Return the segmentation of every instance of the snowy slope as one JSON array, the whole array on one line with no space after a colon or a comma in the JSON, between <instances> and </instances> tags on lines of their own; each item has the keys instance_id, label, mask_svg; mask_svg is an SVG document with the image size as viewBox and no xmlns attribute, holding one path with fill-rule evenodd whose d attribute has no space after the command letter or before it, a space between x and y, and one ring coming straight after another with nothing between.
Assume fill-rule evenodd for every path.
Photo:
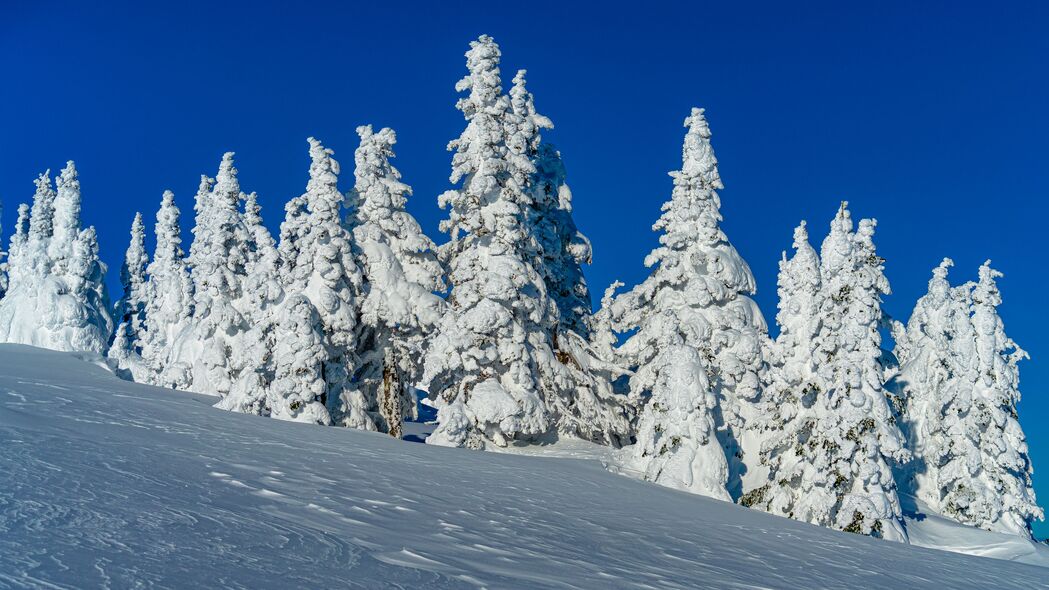
<instances>
[{"instance_id":1,"label":"snowy slope","mask_svg":"<svg viewBox=\"0 0 1049 590\"><path fill-rule=\"evenodd\" d=\"M0 587L125 587L598 588L1049 588L1049 569L911 547L831 531L609 474L596 462L475 452L414 444L356 430L307 426L211 409L214 398L127 383L70 355L4 344L0 348Z\"/></svg>"}]
</instances>

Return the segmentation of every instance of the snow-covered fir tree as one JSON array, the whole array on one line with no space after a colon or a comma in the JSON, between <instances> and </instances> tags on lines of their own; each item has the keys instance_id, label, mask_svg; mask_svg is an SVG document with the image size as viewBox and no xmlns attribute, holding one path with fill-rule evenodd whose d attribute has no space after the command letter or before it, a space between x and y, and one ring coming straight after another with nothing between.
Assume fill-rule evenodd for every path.
<instances>
[{"instance_id":1,"label":"snow-covered fir tree","mask_svg":"<svg viewBox=\"0 0 1049 590\"><path fill-rule=\"evenodd\" d=\"M125 371L130 370L140 370L142 348L145 338L145 316L148 297L146 278L146 268L149 261L145 246L145 228L141 213L136 213L131 227L129 247L126 251L121 271L121 281L123 289L123 295L114 308L114 318L119 322L113 343L110 347L108 354L116 363L119 370ZM144 373L135 380L141 380L145 377Z\"/></svg>"},{"instance_id":2,"label":"snow-covered fir tree","mask_svg":"<svg viewBox=\"0 0 1049 590\"><path fill-rule=\"evenodd\" d=\"M174 194L170 191L165 191L157 214L155 228L156 245L152 261L147 266L145 327L141 355L151 375L150 382L160 386L184 389L191 385L188 373L170 363L171 349L179 335L190 328L190 323L193 316L193 286L181 244L180 211L174 201Z\"/></svg>"},{"instance_id":3,"label":"snow-covered fir tree","mask_svg":"<svg viewBox=\"0 0 1049 590\"><path fill-rule=\"evenodd\" d=\"M403 432L402 424L405 418L417 418L415 386L421 376L421 361L425 341L444 314L445 301L434 293L445 290L443 269L436 256L434 243L424 233L415 218L404 209L412 189L400 181L401 175L390 163L396 138L394 131L386 128L374 133L370 125L357 128L361 143L355 153L355 187L353 193L356 212L353 232L360 254L365 293L361 306L361 320L357 342L360 358L355 380L370 407L376 408L375 422L379 429L399 438Z\"/></svg>"},{"instance_id":4,"label":"snow-covered fir tree","mask_svg":"<svg viewBox=\"0 0 1049 590\"><path fill-rule=\"evenodd\" d=\"M325 336L324 349L320 362L326 390L321 396L334 424L369 430L377 429L364 394L353 385L352 378L356 365L358 310L362 277L355 260L352 232L342 218L346 198L337 188L339 164L333 157L334 152L313 138L309 138L311 163L306 192L287 204L285 219L281 226L279 249L284 290L287 295L300 294L307 297L316 310Z\"/></svg>"},{"instance_id":5,"label":"snow-covered fir tree","mask_svg":"<svg viewBox=\"0 0 1049 590\"><path fill-rule=\"evenodd\" d=\"M864 218L855 232L846 203L842 203L821 249L821 275L823 282L820 331L817 335L818 372L822 387L819 397L821 417L803 450L816 467L811 489L802 489L805 500L804 509L795 508L795 518L847 531L904 541L906 537L892 466L910 459L901 431L882 387L881 349L879 328L882 322L881 297L889 292L889 284L883 273L883 261L876 253L873 241L875 222Z\"/></svg>"},{"instance_id":6,"label":"snow-covered fir tree","mask_svg":"<svg viewBox=\"0 0 1049 590\"><path fill-rule=\"evenodd\" d=\"M239 305L244 292L243 288L249 255L249 236L239 208L242 195L231 151L223 155L215 180L202 176L196 200L196 223L193 231L194 239L189 260L194 288L192 329L181 332L173 346L170 371L176 380L189 380L190 390L227 395L237 377L237 369L233 361L243 335L247 330L247 323Z\"/></svg>"},{"instance_id":7,"label":"snow-covered fir tree","mask_svg":"<svg viewBox=\"0 0 1049 590\"><path fill-rule=\"evenodd\" d=\"M1018 362L1028 357L1005 333L997 308L1002 300L995 280L1003 275L986 263L979 269L979 282L951 288L946 279L948 259L935 270L928 293L919 300L897 347L902 367L897 381L904 394L909 439L919 460L913 472L915 494L931 509L957 521L985 529L1031 537L1031 522L1045 515L1037 505L1031 479L1032 467L1026 439L1018 421L1016 405L1020 398Z\"/></svg>"},{"instance_id":8,"label":"snow-covered fir tree","mask_svg":"<svg viewBox=\"0 0 1049 590\"><path fill-rule=\"evenodd\" d=\"M466 54L469 74L457 84L456 90L470 92L456 104L468 123L462 135L448 145L453 155L451 181L461 186L440 196L439 205L450 210L440 227L452 238L442 249L442 257L447 261L451 286L450 307L425 358L424 384L438 410L438 426L428 443L482 448L490 442L503 447L512 439L528 439L550 431L557 423L546 405L567 389L570 377L554 354L552 339L558 322L556 304L549 298L543 276L534 268L541 255L529 223L530 183L535 170L527 152L536 128L527 121L513 115L509 99L502 93L499 67L500 49L489 36L481 36Z\"/></svg>"},{"instance_id":9,"label":"snow-covered fir tree","mask_svg":"<svg viewBox=\"0 0 1049 590\"><path fill-rule=\"evenodd\" d=\"M9 291L0 303L0 341L20 343L66 351L105 352L113 329L104 279L106 267L98 258L97 239L93 228L81 229L79 216L81 197L80 186L75 165L70 161L59 177L60 200L52 186L47 171L38 178L27 230L23 209L16 230L13 265L9 267Z\"/></svg>"},{"instance_id":10,"label":"snow-covered fir tree","mask_svg":"<svg viewBox=\"0 0 1049 590\"><path fill-rule=\"evenodd\" d=\"M270 415L268 388L275 378L274 353L277 338L276 327L281 318L280 304L284 298L280 275L280 257L271 234L264 225L257 194L253 192L243 196L243 221L247 236L247 258L242 286L243 295L237 305L248 325L231 351L231 367L236 375L229 393L215 405L222 409L260 415Z\"/></svg>"},{"instance_id":11,"label":"snow-covered fir tree","mask_svg":"<svg viewBox=\"0 0 1049 590\"><path fill-rule=\"evenodd\" d=\"M81 227L81 189L77 170L73 161L69 161L56 180L56 191L53 205L52 236L48 243L48 256L51 261L51 273L64 274L73 255L74 243L78 238Z\"/></svg>"},{"instance_id":12,"label":"snow-covered fir tree","mask_svg":"<svg viewBox=\"0 0 1049 590\"><path fill-rule=\"evenodd\" d=\"M766 327L759 309L748 295L756 290L752 273L720 228L720 201L716 190L723 188L710 142L711 133L702 109L694 108L684 123L686 129L681 170L670 173L675 182L671 200L663 205L663 214L652 228L660 233L660 244L644 261L653 271L644 282L617 299L613 309L619 331L637 330L619 350L636 370L631 380L631 394L637 401L648 400L641 412L641 422L655 424L646 431L656 437L669 430L669 424L659 427L659 419L673 420L677 414L688 418L696 432L704 433L710 420L718 426L718 440L701 435L690 438L672 438L666 444L643 440L641 431L632 460L636 468L647 472L649 462L682 467L685 463L667 460L666 454L700 455L698 446L721 443L728 460L728 477L722 483L734 498L741 493L744 466L739 437L760 391L759 375L762 365L760 341ZM684 408L664 408L653 405L656 389L673 380L661 372L691 373L693 368L680 368L679 363L692 363L695 358L677 347L694 348L706 372L706 385L718 403L710 405L707 391L697 382L690 390L696 397ZM719 462L709 463L708 482L723 479ZM695 488L696 493L725 497L709 487ZM682 481L691 478L682 472L672 477ZM675 394L673 401L684 403L689 399ZM705 457L714 454L704 449Z\"/></svg>"},{"instance_id":13,"label":"snow-covered fir tree","mask_svg":"<svg viewBox=\"0 0 1049 590\"><path fill-rule=\"evenodd\" d=\"M548 368L544 380L555 387L554 395L545 395L546 406L559 432L618 447L629 439L631 430L629 413L623 396L612 395L612 384L606 380L612 373L588 343L591 326L591 300L581 265L591 261L590 241L576 228L571 211L571 192L565 182L565 169L559 153L541 138L540 131L554 127L550 120L536 111L533 96L526 88L526 70L518 70L509 93L510 108L504 117L509 175L508 188L525 193L520 200L525 213L528 236L521 254L534 256L532 265L540 275L555 310L546 317L551 346L559 363Z\"/></svg>"},{"instance_id":14,"label":"snow-covered fir tree","mask_svg":"<svg viewBox=\"0 0 1049 590\"><path fill-rule=\"evenodd\" d=\"M805 221L794 230L794 255L788 259L785 251L779 264L778 287L779 304L776 318L780 334L767 348L768 369L762 401L763 415L751 424L749 430L755 433L761 441L757 470L764 473L766 483L750 491L740 499L741 504L760 508L773 513L802 520L811 520L808 493L816 486L813 480L821 477L811 456L814 449L807 447L820 423L824 387L817 373L816 343L821 324L822 284L819 256L810 244Z\"/></svg>"},{"instance_id":15,"label":"snow-covered fir tree","mask_svg":"<svg viewBox=\"0 0 1049 590\"><path fill-rule=\"evenodd\" d=\"M323 400L329 388L324 378L325 364L331 360L321 320L310 300L302 294L289 295L282 305L275 328L274 347L274 378L268 389L267 403L270 416L278 419L326 425L331 424L331 419Z\"/></svg>"},{"instance_id":16,"label":"snow-covered fir tree","mask_svg":"<svg viewBox=\"0 0 1049 590\"><path fill-rule=\"evenodd\" d=\"M12 285L17 284L21 274L25 271L24 254L27 244L29 229L29 204L21 203L18 207L14 233L10 239L4 271L6 281L4 287L5 294L11 290Z\"/></svg>"},{"instance_id":17,"label":"snow-covered fir tree","mask_svg":"<svg viewBox=\"0 0 1049 590\"><path fill-rule=\"evenodd\" d=\"M550 119L536 112L533 97L526 87L526 70L519 70L513 80L513 85L509 93L513 115L510 119L522 126L521 133L513 135L522 141L521 150L531 161L534 168L534 175L530 182L531 207L529 220L542 255L537 267L541 270L548 292L558 308L561 331L573 331L584 338L589 338L591 310L590 294L582 269L582 264L590 264L592 257L591 243L576 227L572 214L572 194L566 182L566 171L561 155L553 145L541 139L540 130L554 128Z\"/></svg>"}]
</instances>

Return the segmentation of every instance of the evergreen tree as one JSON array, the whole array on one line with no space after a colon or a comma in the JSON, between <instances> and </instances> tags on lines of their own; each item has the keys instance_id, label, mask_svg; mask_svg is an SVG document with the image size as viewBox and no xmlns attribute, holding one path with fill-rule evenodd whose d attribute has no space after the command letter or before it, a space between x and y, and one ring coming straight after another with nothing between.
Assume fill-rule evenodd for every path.
<instances>
[{"instance_id":1,"label":"evergreen tree","mask_svg":"<svg viewBox=\"0 0 1049 590\"><path fill-rule=\"evenodd\" d=\"M274 350L276 346L277 324L280 320L280 305L284 297L280 274L280 258L273 239L263 222L256 192L244 196L243 220L248 238L247 259L243 284L243 296L239 306L249 325L238 340L238 345L231 350L231 365L237 375L228 394L215 405L222 409L260 415L270 415L268 389L275 378Z\"/></svg>"},{"instance_id":2,"label":"evergreen tree","mask_svg":"<svg viewBox=\"0 0 1049 590\"><path fill-rule=\"evenodd\" d=\"M98 258L98 247L94 229L81 230L79 226L80 188L74 163L70 162L58 180L62 199L57 199L47 172L37 179L33 206L27 222L24 208L20 212L13 248L15 254L10 274L9 291L0 303L0 341L20 343L58 350L104 353L112 332L112 321L108 311L109 304L104 282L105 266Z\"/></svg>"},{"instance_id":3,"label":"evergreen tree","mask_svg":"<svg viewBox=\"0 0 1049 590\"><path fill-rule=\"evenodd\" d=\"M130 369L133 359L140 358L145 337L145 317L147 301L146 267L149 262L145 247L145 228L141 213L135 214L130 234L131 238L121 270L121 281L123 288L123 295L114 308L114 317L119 319L120 323L109 351L109 356L117 361L118 367L123 370Z\"/></svg>"},{"instance_id":4,"label":"evergreen tree","mask_svg":"<svg viewBox=\"0 0 1049 590\"><path fill-rule=\"evenodd\" d=\"M124 296L116 303L115 316L120 318L122 324L127 332L129 347L128 351L137 354L141 354L145 332L147 295L146 290L146 267L149 263L149 257L146 253L146 226L143 222L141 213L135 213L131 228L131 242L124 256L124 265L121 269L121 284L124 288Z\"/></svg>"},{"instance_id":5,"label":"evergreen tree","mask_svg":"<svg viewBox=\"0 0 1049 590\"><path fill-rule=\"evenodd\" d=\"M1019 423L1016 404L1020 400L1018 362L1029 357L1006 333L996 308L1003 302L995 281L1003 274L991 268L988 260L979 268L979 281L971 290L971 315L958 313L954 318L955 327L962 324L961 316L972 321L969 330L955 328L951 345L958 370L957 386L946 389L947 396L937 402L939 423L928 427L923 448L925 463L934 466L935 484L939 502L933 506L946 516L963 523L994 531L1011 533L1031 538L1031 522L1044 517L1042 509L1037 505L1031 479L1032 467L1025 436Z\"/></svg>"},{"instance_id":6,"label":"evergreen tree","mask_svg":"<svg viewBox=\"0 0 1049 590\"><path fill-rule=\"evenodd\" d=\"M450 213L440 226L451 238L441 251L450 271L450 307L425 358L424 382L433 404L438 408L438 427L427 441L432 444L481 448L490 442L503 447L512 439L532 437L549 431L554 424L545 404L552 401L568 378L553 353L551 328L557 324L556 307L547 295L544 281L533 265L540 256L528 224L529 178L535 171L526 153L528 128L519 121L511 127L509 99L502 94L499 68L500 50L489 36L481 36L466 54L469 73L455 88L470 93L457 103L468 124L462 135L448 145L453 155L451 181L462 185L441 195L438 203Z\"/></svg>"},{"instance_id":7,"label":"evergreen tree","mask_svg":"<svg viewBox=\"0 0 1049 590\"><path fill-rule=\"evenodd\" d=\"M57 191L53 203L52 236L48 243L48 256L52 263L52 272L59 274L66 272L68 263L72 257L74 245L81 229L81 187L74 161L69 161L56 180Z\"/></svg>"},{"instance_id":8,"label":"evergreen tree","mask_svg":"<svg viewBox=\"0 0 1049 590\"><path fill-rule=\"evenodd\" d=\"M24 253L27 247L29 228L29 206L23 203L18 206L15 231L10 240L5 269L7 282L5 286L5 294L13 289L14 285L18 284L25 269Z\"/></svg>"},{"instance_id":9,"label":"evergreen tree","mask_svg":"<svg viewBox=\"0 0 1049 590\"><path fill-rule=\"evenodd\" d=\"M293 294L283 302L275 329L275 347L274 351L275 377L269 389L268 399L269 415L278 419L326 425L331 424L331 419L322 399L330 388L324 378L325 364L331 361L322 326L322 322L310 300L302 294Z\"/></svg>"},{"instance_id":10,"label":"evergreen tree","mask_svg":"<svg viewBox=\"0 0 1049 590\"><path fill-rule=\"evenodd\" d=\"M743 452L737 439L760 392L758 374L762 367L760 344L766 325L755 303L745 294L755 292L754 280L750 270L720 228L720 200L715 190L723 188L710 142L711 134L702 109L696 109L686 118L682 168L670 174L675 181L671 200L663 205L663 214L652 228L660 233L660 244L644 261L653 271L644 282L616 300L614 315L619 331L637 330L619 350L636 370L630 382L631 394L638 402L654 394L656 387L669 379L660 371L677 370L677 361L690 356L680 352L670 356L675 362L657 362L670 347L686 346L695 349L707 373L707 384L719 402L712 407L705 401L707 393L698 385L691 390L697 397L685 412L697 432L704 432L708 420L714 420L729 464L728 490L734 498L742 492ZM650 445L639 439L639 453L654 448L665 453L694 452L695 448ZM642 422L667 416L649 402L642 410ZM711 463L708 481L720 479L719 464ZM633 459L640 462L663 461L656 456L642 455ZM689 444L708 444L704 436L696 436ZM700 493L723 496L708 489L696 489Z\"/></svg>"},{"instance_id":11,"label":"evergreen tree","mask_svg":"<svg viewBox=\"0 0 1049 590\"><path fill-rule=\"evenodd\" d=\"M971 360L974 349L974 336L969 319L971 300L971 285L956 289L950 286L946 276L953 262L946 257L934 271L926 294L918 300L905 328L897 323L893 325L894 349L900 368L892 386L899 391L904 405L903 428L915 460L909 465L910 485L915 495L934 510L940 511L939 469L942 457L950 451L943 445L951 444L945 435L943 410L960 393L967 360Z\"/></svg>"},{"instance_id":12,"label":"evergreen tree","mask_svg":"<svg viewBox=\"0 0 1049 590\"><path fill-rule=\"evenodd\" d=\"M51 261L47 251L54 229L54 209L56 195L50 179L50 170L47 170L37 178L29 221L29 229L26 248L26 259L24 265L27 274L38 280L50 273Z\"/></svg>"},{"instance_id":13,"label":"evergreen tree","mask_svg":"<svg viewBox=\"0 0 1049 590\"><path fill-rule=\"evenodd\" d=\"M193 313L193 286L181 244L180 211L174 202L174 194L170 191L164 191L155 226L156 246L153 258L146 270L148 278L146 292L145 335L142 345L142 358L152 375L151 380L156 385L181 389L188 388L191 384L187 368L171 362L171 350L181 332L189 329Z\"/></svg>"},{"instance_id":14,"label":"evergreen tree","mask_svg":"<svg viewBox=\"0 0 1049 590\"><path fill-rule=\"evenodd\" d=\"M560 154L553 145L541 139L540 129L553 129L552 121L535 111L533 95L526 88L526 70L519 70L510 91L512 117L520 126L520 133L510 135L521 139L521 153L531 160L534 173L530 181L530 222L542 256L535 266L541 270L548 292L557 305L561 331L572 331L584 338L589 338L592 299L580 266L591 262L592 252L589 240L577 229L572 216L572 194L566 182L565 167Z\"/></svg>"},{"instance_id":15,"label":"evergreen tree","mask_svg":"<svg viewBox=\"0 0 1049 590\"><path fill-rule=\"evenodd\" d=\"M281 226L280 253L285 293L305 295L316 309L325 337L323 357L320 361L326 390L321 396L334 424L369 430L377 430L364 395L354 386L351 379L356 365L358 301L361 287L361 273L355 262L352 233L341 217L345 199L337 187L339 164L333 157L334 152L313 138L309 138L311 163L309 179L305 194L287 204L285 220Z\"/></svg>"},{"instance_id":16,"label":"evergreen tree","mask_svg":"<svg viewBox=\"0 0 1049 590\"><path fill-rule=\"evenodd\" d=\"M818 450L812 458L818 475L812 490L803 490L807 497L805 510L797 516L813 523L894 540L907 540L891 464L908 461L909 454L882 386L881 356L879 327L882 323L881 296L889 293L889 284L883 273L883 259L877 256L873 242L875 222L864 219L854 234L850 215L844 202L831 225L831 230L821 249L821 273L823 284L820 331L818 335L819 376L824 388L820 398L822 418L807 445Z\"/></svg>"},{"instance_id":17,"label":"evergreen tree","mask_svg":"<svg viewBox=\"0 0 1049 590\"><path fill-rule=\"evenodd\" d=\"M510 176L507 186L525 193L519 200L525 213L527 237L521 254L533 256L532 264L541 277L554 309L545 314L545 327L558 364L539 366L545 381L553 385L553 392L545 396L546 406L560 433L615 446L628 441L630 434L629 414L623 397L612 394L612 383L606 379L621 373L601 360L588 341L591 328L591 302L581 265L591 261L590 241L577 230L571 212L571 192L565 182L565 169L559 153L541 138L540 131L554 127L550 120L536 111L533 97L526 87L525 70L519 70L514 78L509 97L510 108L504 119Z\"/></svg>"},{"instance_id":18,"label":"evergreen tree","mask_svg":"<svg viewBox=\"0 0 1049 590\"><path fill-rule=\"evenodd\" d=\"M379 429L400 438L404 418L417 418L415 386L421 376L421 359L424 342L444 313L444 301L433 293L444 290L443 270L435 254L435 245L423 232L417 221L404 209L411 188L400 181L401 174L389 163L397 137L391 129L385 128L374 134L370 125L357 128L361 143L355 154L356 167L354 197L357 207L354 237L360 249L365 288L358 341L361 359L355 379L370 407L376 407L378 416L373 416Z\"/></svg>"},{"instance_id":19,"label":"evergreen tree","mask_svg":"<svg viewBox=\"0 0 1049 590\"><path fill-rule=\"evenodd\" d=\"M739 503L800 520L814 520L808 505L818 477L812 454L820 452L809 445L819 425L822 405L820 398L824 387L817 373L816 344L821 322L822 286L819 257L809 241L806 225L804 221L794 231L794 255L789 260L785 251L779 265L778 288L779 301L776 319L780 330L776 340L768 346L769 367L763 398L763 417L749 428L758 433L762 441L757 469L765 474L766 483L749 491Z\"/></svg>"},{"instance_id":20,"label":"evergreen tree","mask_svg":"<svg viewBox=\"0 0 1049 590\"><path fill-rule=\"evenodd\" d=\"M223 156L215 181L202 176L196 204L197 214L189 264L192 270L194 302L192 328L181 333L173 348L173 364L188 367L192 390L227 395L238 375L233 360L241 335L247 330L246 321L239 307L249 254L248 234L238 206L242 196L231 151Z\"/></svg>"}]
</instances>

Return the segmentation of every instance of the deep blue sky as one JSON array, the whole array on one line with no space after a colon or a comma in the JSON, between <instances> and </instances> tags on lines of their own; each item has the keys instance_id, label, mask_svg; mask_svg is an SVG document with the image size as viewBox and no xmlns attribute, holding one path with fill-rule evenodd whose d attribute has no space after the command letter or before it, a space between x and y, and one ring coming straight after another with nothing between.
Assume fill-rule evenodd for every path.
<instances>
[{"instance_id":1,"label":"deep blue sky","mask_svg":"<svg viewBox=\"0 0 1049 590\"><path fill-rule=\"evenodd\" d=\"M289 3L283 8L258 1L222 7L188 1L151 9L132 3L0 3L0 198L4 203L5 244L17 203L31 198L35 174L75 158L82 174L85 221L99 228L103 258L118 267L134 211L143 210L150 226L163 189L175 190L189 238L192 198L200 173L214 174L223 151L234 150L244 190L258 190L270 226L280 223L283 202L303 191L308 165L305 138L313 134L335 150L345 169L343 188L350 188L356 125L393 126L400 136L398 165L416 193L410 208L438 242L436 195L447 188L450 156L443 148L464 127L453 86L464 73L463 53L471 39L488 32L502 45L504 82L524 66L538 106L558 127L545 135L563 150L575 199L577 223L593 241L596 259L587 274L596 296L615 277L633 285L646 275L641 261L657 240L650 228L672 186L666 173L679 165L683 120L691 106L706 106L726 187L722 194L725 231L755 271L765 317L774 318L776 264L798 220L807 219L818 243L840 200L849 199L855 215L879 218L877 242L895 293L886 301L887 312L904 320L942 256L955 258L954 281L971 280L986 257L1002 270L1006 329L1034 358L1022 365L1021 419L1031 443L1041 504L1049 506L1049 355L1044 236L1049 166L1049 75L1049 3L879 2L814 5L750 2L646 3L632 7L564 2L454 3Z\"/></svg>"}]
</instances>

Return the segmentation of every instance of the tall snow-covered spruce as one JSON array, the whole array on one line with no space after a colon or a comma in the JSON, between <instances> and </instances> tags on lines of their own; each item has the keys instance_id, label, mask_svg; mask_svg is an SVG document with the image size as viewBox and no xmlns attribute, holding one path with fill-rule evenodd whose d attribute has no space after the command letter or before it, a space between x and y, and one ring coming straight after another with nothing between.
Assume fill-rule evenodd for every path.
<instances>
[{"instance_id":1,"label":"tall snow-covered spruce","mask_svg":"<svg viewBox=\"0 0 1049 590\"><path fill-rule=\"evenodd\" d=\"M129 247L126 252L121 270L121 281L123 288L123 294L114 309L114 316L119 322L108 356L117 364L118 370L132 372L132 376L142 370L140 358L145 337L145 317L147 301L146 267L149 261L145 246L145 228L141 213L136 213L131 227ZM146 376L143 372L136 380L141 381Z\"/></svg>"},{"instance_id":2,"label":"tall snow-covered spruce","mask_svg":"<svg viewBox=\"0 0 1049 590\"><path fill-rule=\"evenodd\" d=\"M448 145L454 151L451 181L462 185L441 195L438 203L450 213L440 226L451 238L441 251L448 265L451 286L450 307L425 358L424 383L438 411L438 427L427 439L432 444L481 448L490 443L505 447L511 439L535 437L550 430L552 424L543 398L554 394L554 385L540 376L540 369L556 367L548 329L557 310L548 297L543 279L533 266L538 252L528 230L525 208L529 204L520 176L513 178L506 142L506 125L510 104L502 93L499 68L500 50L491 37L483 36L473 42L466 55L469 74L456 85L457 90L470 92L457 103L468 123L461 137ZM515 163L520 171L528 160L519 157Z\"/></svg>"},{"instance_id":3,"label":"tall snow-covered spruce","mask_svg":"<svg viewBox=\"0 0 1049 590\"><path fill-rule=\"evenodd\" d=\"M605 442L618 436L599 422L583 430L573 418L589 411L593 397L579 398L567 351L557 347L560 318L557 300L549 293L550 274L544 263L544 249L536 235L537 151L541 143L538 130L551 127L548 119L536 113L520 72L511 98L503 94L499 70L500 50L489 36L481 36L466 54L468 75L456 85L457 90L470 92L457 103L468 124L462 135L448 145L453 155L451 181L461 186L440 196L439 205L451 211L441 226L451 240L440 251L448 266L451 289L449 308L426 355L423 383L438 411L438 427L428 439L429 443L480 448L492 443L502 447L514 439L527 440L555 431Z\"/></svg>"},{"instance_id":4,"label":"tall snow-covered spruce","mask_svg":"<svg viewBox=\"0 0 1049 590\"><path fill-rule=\"evenodd\" d=\"M184 389L190 386L187 374L172 366L170 360L172 347L179 335L190 328L190 323L193 316L193 286L181 244L180 211L174 202L174 194L170 191L165 191L157 214L155 228L156 245L153 258L147 267L145 326L142 347L142 358L150 374L150 382L160 386Z\"/></svg>"},{"instance_id":5,"label":"tall snow-covered spruce","mask_svg":"<svg viewBox=\"0 0 1049 590\"><path fill-rule=\"evenodd\" d=\"M232 152L223 155L215 180L202 175L196 199L196 222L193 232L194 237L189 260L194 287L193 316L190 330L184 330L173 344L170 371L177 380L189 382L191 390L208 393L228 394L236 378L236 369L231 360L242 336L247 330L246 320L238 307L242 295L248 257L248 235L238 206L242 197Z\"/></svg>"},{"instance_id":6,"label":"tall snow-covered spruce","mask_svg":"<svg viewBox=\"0 0 1049 590\"><path fill-rule=\"evenodd\" d=\"M523 206L529 243L524 251L536 258L531 262L541 278L556 312L545 317L551 346L560 365L551 366L545 380L553 385L555 395L545 395L544 402L559 432L608 445L619 446L629 440L631 432L630 415L623 396L614 395L605 363L589 341L592 320L590 295L582 270L582 264L591 262L590 241L576 228L571 212L571 192L566 183L565 167L557 150L541 138L540 130L553 128L552 121L535 110L533 95L526 88L526 70L518 70L509 93L510 108L504 122L511 186L524 192Z\"/></svg>"},{"instance_id":7,"label":"tall snow-covered spruce","mask_svg":"<svg viewBox=\"0 0 1049 590\"><path fill-rule=\"evenodd\" d=\"M86 351L101 354L105 352L113 329L105 283L106 265L99 260L97 238L93 226L82 230L80 221L81 194L79 177L74 163L70 160L57 179L57 193L52 187L48 171L37 179L32 208L27 220L21 208L10 260L8 292L0 302L0 342L12 342L65 351Z\"/></svg>"},{"instance_id":8,"label":"tall snow-covered spruce","mask_svg":"<svg viewBox=\"0 0 1049 590\"><path fill-rule=\"evenodd\" d=\"M794 255L788 259L785 251L779 265L778 288L779 304L776 318L780 334L767 347L768 370L761 404L764 410L760 419L754 421L749 428L761 440L757 470L766 474L766 483L748 491L739 501L743 505L757 507L779 515L810 521L810 514L820 512L823 508L807 506L816 497L808 495L816 485L815 480L822 477L807 446L820 424L823 392L825 388L818 374L819 359L816 354L817 335L821 324L822 284L819 256L810 243L805 221L794 230Z\"/></svg>"},{"instance_id":9,"label":"tall snow-covered spruce","mask_svg":"<svg viewBox=\"0 0 1049 590\"><path fill-rule=\"evenodd\" d=\"M352 232L342 218L346 197L336 188L340 169L333 152L312 137L308 139L311 162L305 194L291 200L285 207L286 217L281 226L279 247L283 285L286 296L303 295L316 312L317 330L324 334L323 345L313 360L320 368L325 387L311 399L301 401L309 407L316 400L324 405L333 424L369 430L377 429L368 401L351 380L357 364L357 346L358 310L362 279L355 257ZM294 325L279 326L277 331L303 333L306 318L312 318L301 301L289 299L298 308L284 316ZM303 415L312 420L321 414L311 412Z\"/></svg>"},{"instance_id":10,"label":"tall snow-covered spruce","mask_svg":"<svg viewBox=\"0 0 1049 590\"><path fill-rule=\"evenodd\" d=\"M979 282L950 287L946 277L950 261L946 258L930 280L928 293L918 301L905 330L898 326L896 352L902 367L896 379L906 405L905 419L909 441L917 459L911 471L913 491L930 509L963 523L994 531L1031 537L1031 521L1044 515L1037 505L1031 479L1032 466L1025 437L1017 419L1016 404L1020 399L1017 363L1028 356L1006 335L996 308L1002 302L995 279L1003 275L985 263L979 270Z\"/></svg>"},{"instance_id":11,"label":"tall snow-covered spruce","mask_svg":"<svg viewBox=\"0 0 1049 590\"><path fill-rule=\"evenodd\" d=\"M624 459L626 468L641 471L649 479L705 495L726 499L741 494L743 468L739 436L759 393L759 372L762 367L760 340L766 329L763 316L748 295L756 290L752 273L720 228L720 200L715 190L723 188L710 142L711 133L702 109L694 108L684 123L686 129L681 170L670 173L675 183L671 199L663 205L663 214L652 228L660 233L660 244L644 261L653 271L644 282L615 300L613 314L620 332L636 331L618 351L637 369L629 382L634 400L647 401L641 411L638 442Z\"/></svg>"},{"instance_id":12,"label":"tall snow-covered spruce","mask_svg":"<svg viewBox=\"0 0 1049 590\"><path fill-rule=\"evenodd\" d=\"M361 321L357 340L361 359L354 379L370 406L377 409L376 424L380 430L399 438L403 432L402 422L407 418L417 418L415 387L421 376L421 360L426 339L439 322L444 312L445 302L434 292L445 291L444 271L436 256L434 243L424 234L416 219L404 209L412 189L400 181L401 175L390 163L396 138L394 131L386 128L374 133L370 125L357 128L361 143L355 154L355 186L353 194L356 212L353 233L361 255L365 294L361 306Z\"/></svg>"}]
</instances>

